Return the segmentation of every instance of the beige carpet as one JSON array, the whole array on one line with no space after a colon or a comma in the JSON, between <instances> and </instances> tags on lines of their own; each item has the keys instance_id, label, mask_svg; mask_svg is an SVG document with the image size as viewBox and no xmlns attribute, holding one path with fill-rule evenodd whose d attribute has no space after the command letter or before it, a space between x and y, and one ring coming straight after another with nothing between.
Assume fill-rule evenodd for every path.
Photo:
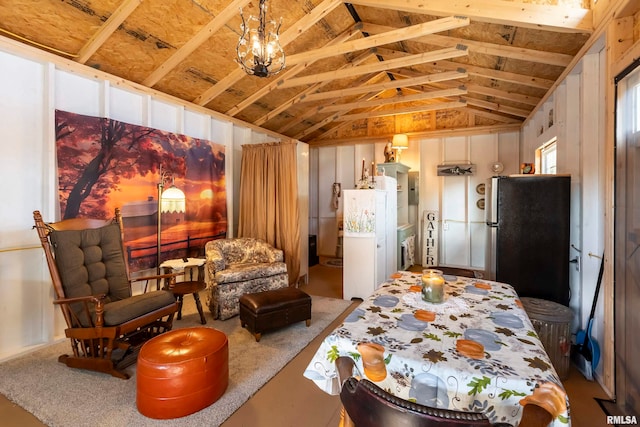
<instances>
[{"instance_id":1,"label":"beige carpet","mask_svg":"<svg viewBox=\"0 0 640 427\"><path fill-rule=\"evenodd\" d=\"M229 340L230 379L228 389L221 399L202 411L179 419L162 421L146 418L137 411L135 403L135 365L128 368L131 379L121 380L103 374L68 368L57 361L57 356L69 350L67 342L58 343L19 358L0 364L0 392L50 426L122 426L126 425L147 426L169 425L218 426L280 370L349 306L350 302L343 300L313 296L311 326L307 328L304 321L273 332L263 334L260 342L256 343L252 335L241 328L237 317L224 321L212 321L209 316L207 327L213 327L226 333ZM191 297L186 297L183 320L174 322L174 328L200 326Z\"/></svg>"}]
</instances>

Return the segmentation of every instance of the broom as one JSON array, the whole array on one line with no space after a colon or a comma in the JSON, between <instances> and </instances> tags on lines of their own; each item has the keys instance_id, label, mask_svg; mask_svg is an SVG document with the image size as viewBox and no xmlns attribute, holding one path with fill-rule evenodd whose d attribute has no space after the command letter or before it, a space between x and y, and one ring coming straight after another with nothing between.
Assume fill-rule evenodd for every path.
<instances>
[{"instance_id":1,"label":"broom","mask_svg":"<svg viewBox=\"0 0 640 427\"><path fill-rule=\"evenodd\" d=\"M578 369L585 377L589 381L593 381L593 372L596 368L599 362L600 356L600 351L598 343L591 337L591 333L597 301L603 275L604 263L604 253L602 258L596 287L589 318L586 330L579 330L576 335L576 344L573 349L573 356L572 358Z\"/></svg>"}]
</instances>

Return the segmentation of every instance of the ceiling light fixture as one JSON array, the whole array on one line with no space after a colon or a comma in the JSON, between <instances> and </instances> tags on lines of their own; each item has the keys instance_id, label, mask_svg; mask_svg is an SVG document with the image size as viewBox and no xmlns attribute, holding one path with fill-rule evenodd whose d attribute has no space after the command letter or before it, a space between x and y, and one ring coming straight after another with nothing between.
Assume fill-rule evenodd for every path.
<instances>
[{"instance_id":1,"label":"ceiling light fixture","mask_svg":"<svg viewBox=\"0 0 640 427\"><path fill-rule=\"evenodd\" d=\"M260 0L259 5L259 18L252 15L245 19L240 8L240 14L242 21L241 29L242 34L237 45L237 61L247 74L262 77L273 76L285 68L285 54L279 42L279 32L282 21L267 20L266 15L267 7L266 0Z\"/></svg>"}]
</instances>

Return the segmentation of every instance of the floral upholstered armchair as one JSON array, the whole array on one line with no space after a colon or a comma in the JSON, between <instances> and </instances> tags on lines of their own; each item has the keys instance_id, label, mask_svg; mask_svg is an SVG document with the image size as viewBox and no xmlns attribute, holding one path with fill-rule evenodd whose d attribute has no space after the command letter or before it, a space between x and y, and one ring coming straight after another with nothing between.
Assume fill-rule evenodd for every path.
<instances>
[{"instance_id":1,"label":"floral upholstered armchair","mask_svg":"<svg viewBox=\"0 0 640 427\"><path fill-rule=\"evenodd\" d=\"M214 318L224 320L239 314L239 297L246 293L252 293L287 287L288 283L288 276L283 251L273 247L262 240L254 238L233 238L209 241L205 247L208 288L207 292L208 298L207 304Z\"/></svg>"}]
</instances>

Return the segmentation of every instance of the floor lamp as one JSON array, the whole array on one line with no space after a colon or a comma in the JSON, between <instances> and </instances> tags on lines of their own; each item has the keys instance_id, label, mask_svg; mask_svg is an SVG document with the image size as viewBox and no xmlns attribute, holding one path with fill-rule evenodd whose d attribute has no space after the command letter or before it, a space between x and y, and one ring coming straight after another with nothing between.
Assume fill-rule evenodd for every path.
<instances>
[{"instance_id":1,"label":"floor lamp","mask_svg":"<svg viewBox=\"0 0 640 427\"><path fill-rule=\"evenodd\" d=\"M157 223L157 274L160 275L161 253L161 237L162 213L182 213L186 212L186 198L184 193L175 186L173 173L163 170L161 165L160 167L160 178L157 186L158 190ZM164 191L165 183L169 180L171 180L171 186Z\"/></svg>"}]
</instances>

